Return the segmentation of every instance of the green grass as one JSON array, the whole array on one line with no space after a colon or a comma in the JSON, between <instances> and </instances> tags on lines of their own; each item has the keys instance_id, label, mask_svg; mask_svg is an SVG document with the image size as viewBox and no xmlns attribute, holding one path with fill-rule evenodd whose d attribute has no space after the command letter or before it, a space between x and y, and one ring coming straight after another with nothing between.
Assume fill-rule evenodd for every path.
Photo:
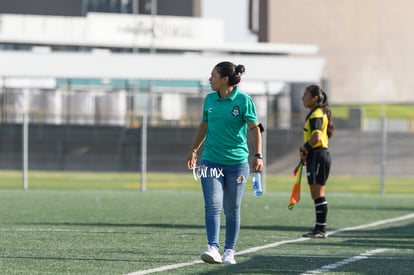
<instances>
[{"instance_id":1,"label":"green grass","mask_svg":"<svg viewBox=\"0 0 414 275\"><path fill-rule=\"evenodd\" d=\"M140 173L112 172L61 172L29 171L29 190L140 190ZM147 190L201 190L199 181L195 181L191 172L186 173L148 173L147 178ZM355 193L380 194L380 182L379 178L375 177L331 176L327 187L330 192L337 193ZM414 178L400 177L387 177L385 181L385 192L388 194L414 194ZM288 175L268 174L266 177L266 191L271 192L289 192L293 183L293 176ZM21 171L0 171L0 189L22 189L22 175ZM251 191L250 180L246 188L247 191ZM307 188L306 184L302 185L305 191ZM307 182L304 178L303 182Z\"/></svg>"},{"instance_id":2,"label":"green grass","mask_svg":"<svg viewBox=\"0 0 414 275\"><path fill-rule=\"evenodd\" d=\"M191 173L148 173L147 178L147 192L140 192L140 173L53 172L29 171L29 190L22 190L21 171L0 171L0 274L122 274L180 263L186 263L198 260L198 255L206 246L202 195L199 181L195 181ZM414 267L414 242L412 236L414 228L414 218L408 220L380 225L353 231L338 233L325 240L310 240L278 246L236 256L238 264L234 266L195 264L163 272L159 274L297 274L337 263L375 249L387 249L366 259L340 266L333 270L333 274L366 274L368 269L373 274L411 274ZM302 184L302 199L292 212L287 209L289 196L294 176L282 175L266 175L266 191L262 197L254 197L250 183L246 187L242 208L242 226L238 243L238 251L278 242L297 239L314 224L314 209L306 185ZM327 186L329 206L329 230L364 224L414 213L414 178L386 178L386 196L380 196L379 178L369 177L335 176L331 178ZM224 240L224 229L220 239Z\"/></svg>"},{"instance_id":3,"label":"green grass","mask_svg":"<svg viewBox=\"0 0 414 275\"><path fill-rule=\"evenodd\" d=\"M0 193L0 233L0 274L122 274L174 264L191 262L199 259L198 255L206 246L203 211L203 199L200 190L186 191L151 190L147 192L139 192L135 190L19 190L3 189ZM298 274L353 257L374 249L383 248L390 250L333 269L334 274L371 274L411 274L414 267L414 242L412 236L414 228L414 218L353 231L338 233L325 240L308 240L283 245L237 256L238 264L233 266L195 264L159 273L160 274ZM267 192L261 197L254 197L251 192L246 192L242 206L242 224L237 249L241 251L254 247L282 241L297 239L312 226L314 219L313 202L305 195L293 211L287 210L288 192ZM390 195L386 196L372 195L328 193L330 230L360 225L413 213L413 195ZM221 242L224 238L224 230L221 230Z\"/></svg>"},{"instance_id":4,"label":"green grass","mask_svg":"<svg viewBox=\"0 0 414 275\"><path fill-rule=\"evenodd\" d=\"M341 118L348 118L348 113L350 108L362 108L364 112L365 118L377 119L381 118L383 114L383 110L384 106L380 104L371 104L367 105L340 105L332 106L332 112L334 117ZM409 119L411 120L414 119L414 106L411 104L386 104L385 107L385 113L388 119Z\"/></svg>"}]
</instances>

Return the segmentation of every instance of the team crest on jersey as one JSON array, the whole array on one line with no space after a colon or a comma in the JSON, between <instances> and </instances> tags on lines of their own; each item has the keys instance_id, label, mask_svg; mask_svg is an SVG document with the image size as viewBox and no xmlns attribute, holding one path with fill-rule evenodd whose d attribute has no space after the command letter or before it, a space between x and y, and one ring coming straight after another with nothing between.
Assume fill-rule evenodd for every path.
<instances>
[{"instance_id":1,"label":"team crest on jersey","mask_svg":"<svg viewBox=\"0 0 414 275\"><path fill-rule=\"evenodd\" d=\"M232 114L235 118L236 117L240 115L240 108L238 106L234 106L233 111L232 109Z\"/></svg>"}]
</instances>

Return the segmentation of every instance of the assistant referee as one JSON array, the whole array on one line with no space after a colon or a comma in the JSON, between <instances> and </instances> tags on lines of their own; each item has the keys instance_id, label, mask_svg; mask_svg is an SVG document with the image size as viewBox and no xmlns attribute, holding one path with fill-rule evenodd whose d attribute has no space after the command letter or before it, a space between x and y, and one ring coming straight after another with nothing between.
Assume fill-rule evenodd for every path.
<instances>
[{"instance_id":1,"label":"assistant referee","mask_svg":"<svg viewBox=\"0 0 414 275\"><path fill-rule=\"evenodd\" d=\"M331 115L331 111L328 104L328 98L324 91L317 85L310 85L306 87L302 99L303 105L310 110L306 118L303 131L304 143L300 148L300 158L306 166L306 172L308 184L310 188L311 197L314 201L316 217L316 222L314 228L307 233L303 234L303 237L318 238L323 238L327 237L326 227L327 223L328 205L325 194L325 188L329 175L332 160L328 148L329 139L333 136L334 126Z\"/></svg>"}]
</instances>

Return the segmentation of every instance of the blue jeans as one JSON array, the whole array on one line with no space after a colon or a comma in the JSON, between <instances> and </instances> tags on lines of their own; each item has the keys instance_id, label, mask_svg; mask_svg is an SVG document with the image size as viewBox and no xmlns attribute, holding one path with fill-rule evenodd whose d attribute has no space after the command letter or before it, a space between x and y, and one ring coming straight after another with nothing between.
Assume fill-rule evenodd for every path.
<instances>
[{"instance_id":1,"label":"blue jeans","mask_svg":"<svg viewBox=\"0 0 414 275\"><path fill-rule=\"evenodd\" d=\"M205 206L205 221L208 244L220 248L219 241L220 221L221 211L224 207L226 226L225 244L224 249L235 249L236 243L240 228L240 210L244 189L250 170L248 163L244 163L235 165L223 165L203 160L199 171L201 180Z\"/></svg>"}]
</instances>

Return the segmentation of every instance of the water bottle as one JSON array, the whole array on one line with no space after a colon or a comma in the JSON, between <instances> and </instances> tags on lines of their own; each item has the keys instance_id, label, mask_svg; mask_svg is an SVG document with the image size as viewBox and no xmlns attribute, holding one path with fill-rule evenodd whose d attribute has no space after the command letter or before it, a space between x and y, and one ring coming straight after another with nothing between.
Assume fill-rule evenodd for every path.
<instances>
[{"instance_id":1,"label":"water bottle","mask_svg":"<svg viewBox=\"0 0 414 275\"><path fill-rule=\"evenodd\" d=\"M259 171L258 173L257 171L252 173L252 181L254 196L261 196L263 192L262 187L261 179L261 175Z\"/></svg>"}]
</instances>

